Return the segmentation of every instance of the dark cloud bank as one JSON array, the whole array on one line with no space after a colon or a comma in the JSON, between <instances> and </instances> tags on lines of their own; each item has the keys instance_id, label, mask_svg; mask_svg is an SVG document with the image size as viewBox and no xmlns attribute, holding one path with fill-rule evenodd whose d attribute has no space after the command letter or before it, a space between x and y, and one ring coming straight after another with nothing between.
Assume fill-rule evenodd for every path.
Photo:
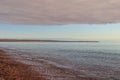
<instances>
[{"instance_id":1,"label":"dark cloud bank","mask_svg":"<svg viewBox=\"0 0 120 80\"><path fill-rule=\"evenodd\" d=\"M88 23L88 24L90 23L94 24L95 23L114 23L120 22L120 0L1 0L0 3L0 23L4 23L25 24L66 24L85 23L83 24Z\"/></svg>"}]
</instances>

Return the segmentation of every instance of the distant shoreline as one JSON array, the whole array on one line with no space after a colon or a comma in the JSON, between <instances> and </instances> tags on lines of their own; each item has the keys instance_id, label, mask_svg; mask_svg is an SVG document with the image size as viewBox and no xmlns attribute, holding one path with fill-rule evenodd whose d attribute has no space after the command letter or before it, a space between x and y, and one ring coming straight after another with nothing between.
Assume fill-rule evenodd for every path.
<instances>
[{"instance_id":1,"label":"distant shoreline","mask_svg":"<svg viewBox=\"0 0 120 80\"><path fill-rule=\"evenodd\" d=\"M24 39L0 39L0 42L85 42L96 43L100 41L73 41L61 40L36 40Z\"/></svg>"}]
</instances>

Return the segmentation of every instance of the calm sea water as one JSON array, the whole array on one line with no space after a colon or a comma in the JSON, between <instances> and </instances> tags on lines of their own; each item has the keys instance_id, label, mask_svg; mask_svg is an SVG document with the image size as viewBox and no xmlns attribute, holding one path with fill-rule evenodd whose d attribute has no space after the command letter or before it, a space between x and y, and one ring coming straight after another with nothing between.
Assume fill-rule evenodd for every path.
<instances>
[{"instance_id":1,"label":"calm sea water","mask_svg":"<svg viewBox=\"0 0 120 80\"><path fill-rule=\"evenodd\" d=\"M44 76L48 76L51 80L79 80L81 76L82 77L88 76L89 77L93 77L99 80L100 80L100 77L103 80L120 80L120 43L118 42L109 42L89 43L50 43L52 42L44 43L36 43L38 42L30 43L24 43L20 42L22 43L0 43L0 47L5 49L10 53L8 54L14 55L15 58L26 63L30 65L33 65L38 71L43 72Z\"/></svg>"}]
</instances>

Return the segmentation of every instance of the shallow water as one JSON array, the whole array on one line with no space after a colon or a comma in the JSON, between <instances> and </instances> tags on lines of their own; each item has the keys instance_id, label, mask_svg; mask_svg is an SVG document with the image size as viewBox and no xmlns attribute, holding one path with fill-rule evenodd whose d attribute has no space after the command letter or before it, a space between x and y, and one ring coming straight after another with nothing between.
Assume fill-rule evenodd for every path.
<instances>
[{"instance_id":1,"label":"shallow water","mask_svg":"<svg viewBox=\"0 0 120 80\"><path fill-rule=\"evenodd\" d=\"M3 42L5 43L0 43L0 47L3 48L4 48L11 53L13 53L10 55L15 55L15 56L18 60L28 64L31 65L33 65L38 71L43 72L43 75L46 76L52 80L79 80L81 76L82 77L92 77L97 79L95 80L101 80L99 79L106 80L120 80L120 76L119 78L120 72L120 43L108 42L90 43L50 43L52 42L44 43L40 43L36 42L32 43L7 43Z\"/></svg>"}]
</instances>

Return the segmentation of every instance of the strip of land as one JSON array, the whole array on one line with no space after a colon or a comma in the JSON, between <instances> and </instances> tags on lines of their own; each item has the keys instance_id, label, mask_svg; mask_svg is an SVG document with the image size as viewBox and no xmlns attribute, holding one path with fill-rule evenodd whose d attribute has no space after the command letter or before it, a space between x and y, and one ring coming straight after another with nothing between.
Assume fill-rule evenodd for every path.
<instances>
[{"instance_id":1,"label":"strip of land","mask_svg":"<svg viewBox=\"0 0 120 80\"><path fill-rule=\"evenodd\" d=\"M98 41L71 41L59 40L33 40L21 39L0 39L0 42L100 42Z\"/></svg>"},{"instance_id":2,"label":"strip of land","mask_svg":"<svg viewBox=\"0 0 120 80\"><path fill-rule=\"evenodd\" d=\"M40 74L36 72L28 65L18 62L11 58L10 57L10 56L6 54L6 52L0 49L0 80L47 80L41 76L40 75Z\"/></svg>"}]
</instances>

